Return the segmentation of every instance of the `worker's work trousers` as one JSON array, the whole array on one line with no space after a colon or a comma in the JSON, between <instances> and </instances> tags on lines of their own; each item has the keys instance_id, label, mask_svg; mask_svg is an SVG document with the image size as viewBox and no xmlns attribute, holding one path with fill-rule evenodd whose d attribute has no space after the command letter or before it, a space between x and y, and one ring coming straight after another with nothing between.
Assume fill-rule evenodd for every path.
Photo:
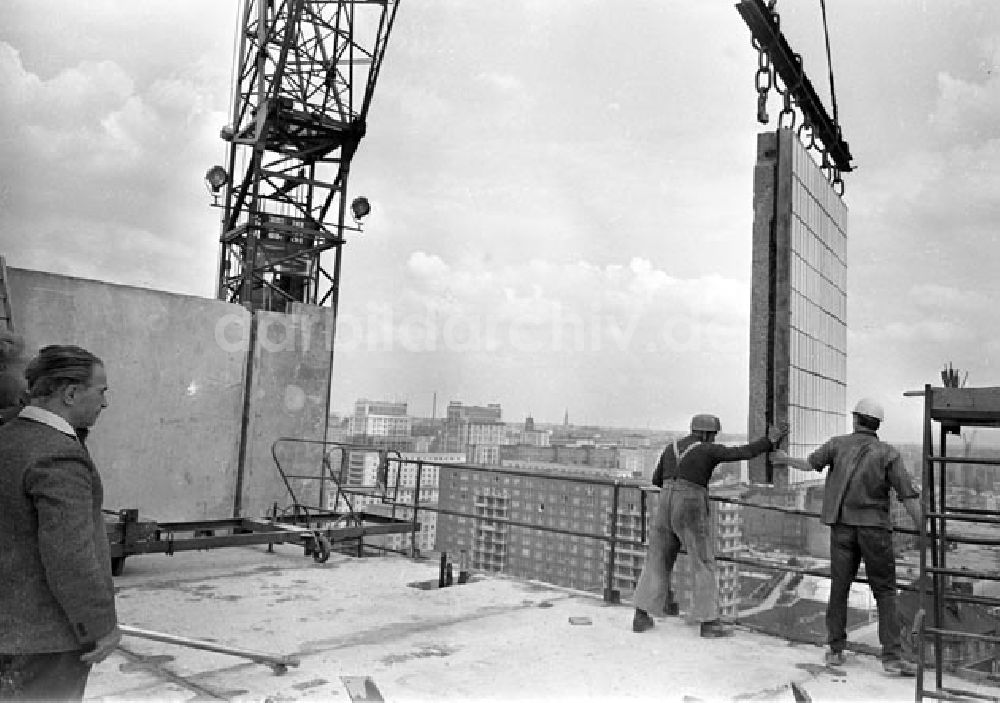
<instances>
[{"instance_id":1,"label":"worker's work trousers","mask_svg":"<svg viewBox=\"0 0 1000 703\"><path fill-rule=\"evenodd\" d=\"M826 615L829 647L836 651L843 651L847 638L846 628L849 593L863 558L869 585L876 601L878 614L878 631L883 659L897 659L901 656L900 625L897 619L896 600L895 562L892 544L892 531L879 527L867 527L836 524L831 526L830 540L831 588Z\"/></svg>"},{"instance_id":2,"label":"worker's work trousers","mask_svg":"<svg viewBox=\"0 0 1000 703\"><path fill-rule=\"evenodd\" d=\"M92 664L80 661L81 651L8 655L0 654L0 700L27 701L82 701Z\"/></svg>"},{"instance_id":3,"label":"worker's work trousers","mask_svg":"<svg viewBox=\"0 0 1000 703\"><path fill-rule=\"evenodd\" d=\"M634 596L634 607L652 614L661 614L671 589L671 573L682 545L686 549L694 575L691 605L687 610L687 620L697 622L713 621L719 619L717 574L714 546L711 537L708 492L706 488L682 479L666 479L662 488L650 533L646 560Z\"/></svg>"}]
</instances>

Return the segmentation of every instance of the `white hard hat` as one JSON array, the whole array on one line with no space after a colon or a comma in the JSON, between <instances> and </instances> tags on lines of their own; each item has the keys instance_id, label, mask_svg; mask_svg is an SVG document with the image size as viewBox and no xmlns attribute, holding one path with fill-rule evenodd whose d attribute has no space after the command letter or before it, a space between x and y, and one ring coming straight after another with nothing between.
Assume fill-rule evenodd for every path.
<instances>
[{"instance_id":1,"label":"white hard hat","mask_svg":"<svg viewBox=\"0 0 1000 703\"><path fill-rule=\"evenodd\" d=\"M884 420L884 411L882 405L876 401L870 398L862 398L857 403L852 411L854 414L863 415L874 418L880 421Z\"/></svg>"}]
</instances>

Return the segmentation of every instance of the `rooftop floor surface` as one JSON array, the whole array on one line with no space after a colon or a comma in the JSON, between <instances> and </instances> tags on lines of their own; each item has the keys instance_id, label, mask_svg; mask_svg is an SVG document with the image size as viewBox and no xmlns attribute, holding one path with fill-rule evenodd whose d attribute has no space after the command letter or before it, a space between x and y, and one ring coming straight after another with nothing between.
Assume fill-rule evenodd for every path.
<instances>
[{"instance_id":1,"label":"rooftop floor surface","mask_svg":"<svg viewBox=\"0 0 1000 703\"><path fill-rule=\"evenodd\" d=\"M87 701L340 701L344 703L367 701L794 701L793 681L815 701L913 701L915 679L887 675L876 657L851 653L843 669L824 668L822 647L795 643L737 627L733 637L703 640L695 627L678 618L659 618L654 629L638 634L631 631L632 608L628 604L610 605L594 594L501 575L476 575L472 582L441 589L409 587L419 582L437 583L438 564L394 555L358 558L334 554L322 565L304 556L300 547L277 546L272 554L262 547L130 557L116 582L120 623L249 650L297 656L301 664L278 676L269 667L239 658L128 636L114 655L93 669L86 693Z\"/></svg>"}]
</instances>

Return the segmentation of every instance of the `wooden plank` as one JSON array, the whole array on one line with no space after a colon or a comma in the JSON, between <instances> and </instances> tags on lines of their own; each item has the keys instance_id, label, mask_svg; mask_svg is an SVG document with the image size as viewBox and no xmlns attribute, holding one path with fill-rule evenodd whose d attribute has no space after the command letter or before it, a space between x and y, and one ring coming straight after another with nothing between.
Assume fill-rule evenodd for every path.
<instances>
[{"instance_id":1,"label":"wooden plank","mask_svg":"<svg viewBox=\"0 0 1000 703\"><path fill-rule=\"evenodd\" d=\"M341 679L347 691L352 703L383 703L384 699L378 688L370 676L341 676Z\"/></svg>"},{"instance_id":2,"label":"wooden plank","mask_svg":"<svg viewBox=\"0 0 1000 703\"><path fill-rule=\"evenodd\" d=\"M991 424L1000 421L1000 387L954 388L931 388L932 398L931 415L933 420L944 421L955 421L964 424Z\"/></svg>"},{"instance_id":3,"label":"wooden plank","mask_svg":"<svg viewBox=\"0 0 1000 703\"><path fill-rule=\"evenodd\" d=\"M205 640L200 640L167 633L159 632L120 624L119 629L123 635L142 638L176 645L225 654L246 659L272 667L274 673L279 675L285 673L288 667L298 667L300 663L299 657L266 653L247 649L231 647Z\"/></svg>"}]
</instances>

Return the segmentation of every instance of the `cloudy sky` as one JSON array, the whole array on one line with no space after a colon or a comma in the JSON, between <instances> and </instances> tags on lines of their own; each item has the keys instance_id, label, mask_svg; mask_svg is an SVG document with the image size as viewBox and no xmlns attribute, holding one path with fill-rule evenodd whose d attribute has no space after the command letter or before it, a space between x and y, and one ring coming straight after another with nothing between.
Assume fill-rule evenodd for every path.
<instances>
[{"instance_id":1,"label":"cloudy sky","mask_svg":"<svg viewBox=\"0 0 1000 703\"><path fill-rule=\"evenodd\" d=\"M681 428L692 412L716 411L729 431L746 428L752 181L757 125L750 34L729 0L680 3L649 0L402 0L365 138L352 168L351 195L367 195L375 210L345 249L333 407L344 410L359 396L407 400L414 414L430 414L435 391L439 416L449 400L502 403L506 420L561 421L567 408L572 422L660 428ZM0 7L0 249L13 265L203 296L214 295L219 223L201 178L208 166L225 161L219 130L226 122L237 0L4 0ZM993 307L1000 284L1000 4L993 1L837 0L828 5L839 114L858 169L845 177L849 209L849 400L874 394L887 405L886 437L918 440L921 405L901 393L936 381L945 361L967 371L972 385L1000 385L1000 323ZM828 98L819 2L778 2L785 30L817 87Z\"/></svg>"}]
</instances>

